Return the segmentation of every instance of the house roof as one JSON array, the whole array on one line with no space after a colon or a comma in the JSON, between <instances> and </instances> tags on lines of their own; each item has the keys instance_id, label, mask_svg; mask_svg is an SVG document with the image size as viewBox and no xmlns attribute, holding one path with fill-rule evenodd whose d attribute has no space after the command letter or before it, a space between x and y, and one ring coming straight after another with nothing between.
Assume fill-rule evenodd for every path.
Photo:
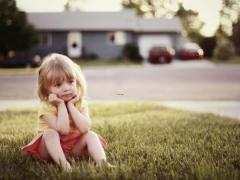
<instances>
[{"instance_id":1,"label":"house roof","mask_svg":"<svg viewBox=\"0 0 240 180\"><path fill-rule=\"evenodd\" d=\"M41 30L54 30L58 31L69 30L93 31L106 30L125 30L141 32L181 32L182 27L179 18L177 17L171 19L159 18L146 19L136 16L134 12L129 10L123 10L125 11L113 12L83 12L79 11L71 12L59 12L37 13L28 13L27 16L30 23L34 25L36 29Z\"/></svg>"},{"instance_id":2,"label":"house roof","mask_svg":"<svg viewBox=\"0 0 240 180\"><path fill-rule=\"evenodd\" d=\"M182 26L179 18L177 17L175 17L170 19L168 18L147 18L149 19L143 18L138 18L138 30L141 32L176 32L181 32L182 28Z\"/></svg>"}]
</instances>

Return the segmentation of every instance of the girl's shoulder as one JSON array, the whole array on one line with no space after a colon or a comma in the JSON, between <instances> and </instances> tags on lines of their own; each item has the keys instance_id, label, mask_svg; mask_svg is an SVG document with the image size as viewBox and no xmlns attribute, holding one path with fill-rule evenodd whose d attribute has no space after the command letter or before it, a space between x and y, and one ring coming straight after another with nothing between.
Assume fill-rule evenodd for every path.
<instances>
[{"instance_id":1,"label":"girl's shoulder","mask_svg":"<svg viewBox=\"0 0 240 180\"><path fill-rule=\"evenodd\" d=\"M45 101L41 101L40 103L40 107L46 108L50 108L54 109L55 107L55 106Z\"/></svg>"},{"instance_id":2,"label":"girl's shoulder","mask_svg":"<svg viewBox=\"0 0 240 180\"><path fill-rule=\"evenodd\" d=\"M47 102L41 101L39 106L38 113L40 117L42 114L56 114L57 112L57 110L55 106Z\"/></svg>"}]
</instances>

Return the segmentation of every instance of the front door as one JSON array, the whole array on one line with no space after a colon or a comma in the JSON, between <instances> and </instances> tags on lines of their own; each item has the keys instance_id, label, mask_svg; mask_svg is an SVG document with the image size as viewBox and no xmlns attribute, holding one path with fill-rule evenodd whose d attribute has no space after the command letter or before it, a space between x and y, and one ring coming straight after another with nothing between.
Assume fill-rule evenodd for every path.
<instances>
[{"instance_id":1,"label":"front door","mask_svg":"<svg viewBox=\"0 0 240 180\"><path fill-rule=\"evenodd\" d=\"M79 58L82 54L82 34L79 32L69 32L67 36L67 52L69 57L74 58Z\"/></svg>"}]
</instances>

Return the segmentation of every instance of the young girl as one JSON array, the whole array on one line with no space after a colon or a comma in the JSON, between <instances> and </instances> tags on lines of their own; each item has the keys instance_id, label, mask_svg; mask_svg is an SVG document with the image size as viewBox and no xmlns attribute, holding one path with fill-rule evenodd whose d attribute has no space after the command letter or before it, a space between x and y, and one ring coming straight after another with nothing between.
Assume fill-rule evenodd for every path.
<instances>
[{"instance_id":1,"label":"young girl","mask_svg":"<svg viewBox=\"0 0 240 180\"><path fill-rule=\"evenodd\" d=\"M79 66L66 56L58 54L51 54L45 58L38 71L38 94L41 101L38 113L39 121L39 131L37 136L28 144L22 148L22 154L31 155L34 159L41 160L52 160L60 166L64 170L71 171L71 166L67 159L70 155L77 156L88 156L92 157L96 164L98 166L104 163L107 165L111 166L106 160L104 149L106 142L101 136L90 130L91 122L88 111L88 107L84 98L86 91L86 85L84 77Z\"/></svg>"}]
</instances>

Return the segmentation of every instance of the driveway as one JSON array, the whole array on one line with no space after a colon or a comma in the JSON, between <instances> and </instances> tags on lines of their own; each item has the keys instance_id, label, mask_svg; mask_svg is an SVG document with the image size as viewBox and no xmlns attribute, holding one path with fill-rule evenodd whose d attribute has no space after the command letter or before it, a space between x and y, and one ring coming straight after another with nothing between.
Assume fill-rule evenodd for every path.
<instances>
[{"instance_id":1,"label":"driveway","mask_svg":"<svg viewBox=\"0 0 240 180\"><path fill-rule=\"evenodd\" d=\"M85 75L88 83L88 99L95 101L134 101L179 102L186 102L195 102L236 102L240 101L240 65L218 65L212 64L206 61L193 61L185 62L175 61L169 65L154 65L146 64L143 66L138 66L106 68L91 68L83 69ZM34 93L36 88L36 79L35 75L0 75L0 82L1 86L0 91L0 99L3 102L13 102L16 100L25 100L30 101L37 98Z\"/></svg>"}]
</instances>

